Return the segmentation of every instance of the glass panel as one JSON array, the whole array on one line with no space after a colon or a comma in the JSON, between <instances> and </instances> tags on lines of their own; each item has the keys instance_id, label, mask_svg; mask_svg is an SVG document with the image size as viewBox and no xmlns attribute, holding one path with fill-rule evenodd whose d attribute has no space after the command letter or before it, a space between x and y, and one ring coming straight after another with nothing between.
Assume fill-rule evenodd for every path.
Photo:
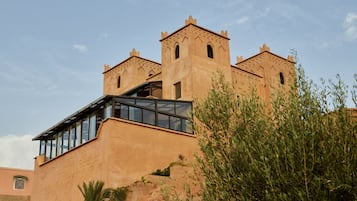
<instances>
[{"instance_id":1,"label":"glass panel","mask_svg":"<svg viewBox=\"0 0 357 201\"><path fill-rule=\"evenodd\" d=\"M74 126L72 127L71 127L70 131L70 135L69 139L70 137L69 148L71 149L75 147L76 134L75 130L76 132L76 128Z\"/></svg>"},{"instance_id":2,"label":"glass panel","mask_svg":"<svg viewBox=\"0 0 357 201\"><path fill-rule=\"evenodd\" d=\"M57 147L56 152L57 150L57 156L61 154L62 154L62 133L59 133L57 139Z\"/></svg>"},{"instance_id":3,"label":"glass panel","mask_svg":"<svg viewBox=\"0 0 357 201\"><path fill-rule=\"evenodd\" d=\"M81 144L81 122L77 122L76 125L76 139L75 146L77 146Z\"/></svg>"},{"instance_id":4,"label":"glass panel","mask_svg":"<svg viewBox=\"0 0 357 201\"><path fill-rule=\"evenodd\" d=\"M105 104L104 115L104 119L111 117L112 117L112 107L111 103L107 103Z\"/></svg>"},{"instance_id":5,"label":"glass panel","mask_svg":"<svg viewBox=\"0 0 357 201\"><path fill-rule=\"evenodd\" d=\"M56 156L56 146L57 148L56 143L56 139L54 139L53 138L52 143L51 158L55 158Z\"/></svg>"},{"instance_id":6,"label":"glass panel","mask_svg":"<svg viewBox=\"0 0 357 201\"><path fill-rule=\"evenodd\" d=\"M176 130L178 131L182 131L181 126L181 119L176 117L170 116L170 129Z\"/></svg>"},{"instance_id":7,"label":"glass panel","mask_svg":"<svg viewBox=\"0 0 357 201\"><path fill-rule=\"evenodd\" d=\"M96 129L97 131L99 127L101 122L103 121L104 117L104 106L101 106L97 112L96 115L97 119L96 117Z\"/></svg>"},{"instance_id":8,"label":"glass panel","mask_svg":"<svg viewBox=\"0 0 357 201\"><path fill-rule=\"evenodd\" d=\"M41 155L45 154L45 148L46 144L45 140L41 140L40 142L40 146L39 155Z\"/></svg>"},{"instance_id":9,"label":"glass panel","mask_svg":"<svg viewBox=\"0 0 357 201\"><path fill-rule=\"evenodd\" d=\"M129 106L129 120L135 121L138 122L142 122L142 112L140 108L136 108L136 107Z\"/></svg>"},{"instance_id":10,"label":"glass panel","mask_svg":"<svg viewBox=\"0 0 357 201\"><path fill-rule=\"evenodd\" d=\"M170 114L174 114L174 102L168 101L157 101L157 107L158 111L165 112Z\"/></svg>"},{"instance_id":11,"label":"glass panel","mask_svg":"<svg viewBox=\"0 0 357 201\"><path fill-rule=\"evenodd\" d=\"M169 116L167 115L162 114L158 114L158 126L161 127L165 128L169 128Z\"/></svg>"},{"instance_id":12,"label":"glass panel","mask_svg":"<svg viewBox=\"0 0 357 201\"><path fill-rule=\"evenodd\" d=\"M90 116L89 125L90 126L89 129L89 139L91 139L95 138L96 134L96 115L94 114Z\"/></svg>"},{"instance_id":13,"label":"glass panel","mask_svg":"<svg viewBox=\"0 0 357 201\"><path fill-rule=\"evenodd\" d=\"M115 102L114 115L112 116L119 118L120 118L121 112L121 104L119 102Z\"/></svg>"},{"instance_id":14,"label":"glass panel","mask_svg":"<svg viewBox=\"0 0 357 201\"><path fill-rule=\"evenodd\" d=\"M46 151L45 155L46 157L46 161L50 159L51 157L51 140L47 140L46 143Z\"/></svg>"},{"instance_id":15,"label":"glass panel","mask_svg":"<svg viewBox=\"0 0 357 201\"><path fill-rule=\"evenodd\" d=\"M121 104L120 107L121 108L120 111L120 118L127 119L129 118L128 112L129 114L128 106L126 105Z\"/></svg>"},{"instance_id":16,"label":"glass panel","mask_svg":"<svg viewBox=\"0 0 357 201\"><path fill-rule=\"evenodd\" d=\"M82 128L81 132L82 138L82 143L86 143L84 142L88 141L89 137L88 139L89 135L88 137L89 124L89 120L88 118L84 118L86 119L82 120Z\"/></svg>"},{"instance_id":17,"label":"glass panel","mask_svg":"<svg viewBox=\"0 0 357 201\"><path fill-rule=\"evenodd\" d=\"M191 103L181 102L176 102L176 115L180 115L181 116L186 117L188 118L192 110L191 109Z\"/></svg>"},{"instance_id":18,"label":"glass panel","mask_svg":"<svg viewBox=\"0 0 357 201\"><path fill-rule=\"evenodd\" d=\"M187 133L193 134L193 129L192 122L188 120L182 119L181 118L182 122L182 130Z\"/></svg>"},{"instance_id":19,"label":"glass panel","mask_svg":"<svg viewBox=\"0 0 357 201\"><path fill-rule=\"evenodd\" d=\"M144 110L143 108L143 123L153 125L155 125L155 112L147 110Z\"/></svg>"},{"instance_id":20,"label":"glass panel","mask_svg":"<svg viewBox=\"0 0 357 201\"><path fill-rule=\"evenodd\" d=\"M137 105L149 108L155 110L155 101L153 100L145 100L137 99L136 104Z\"/></svg>"},{"instance_id":21,"label":"glass panel","mask_svg":"<svg viewBox=\"0 0 357 201\"><path fill-rule=\"evenodd\" d=\"M68 130L65 130L63 133L63 148L62 153L64 153L68 151L69 139L69 134Z\"/></svg>"}]
</instances>

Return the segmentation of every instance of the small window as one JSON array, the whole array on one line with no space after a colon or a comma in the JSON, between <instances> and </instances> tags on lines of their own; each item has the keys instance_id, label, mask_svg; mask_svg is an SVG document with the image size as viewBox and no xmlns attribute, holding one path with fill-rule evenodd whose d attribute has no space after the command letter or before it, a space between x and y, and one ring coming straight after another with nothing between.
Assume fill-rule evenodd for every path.
<instances>
[{"instance_id":1,"label":"small window","mask_svg":"<svg viewBox=\"0 0 357 201\"><path fill-rule=\"evenodd\" d=\"M175 98L177 99L181 98L181 82L178 82L174 84L175 88Z\"/></svg>"},{"instance_id":2,"label":"small window","mask_svg":"<svg viewBox=\"0 0 357 201\"><path fill-rule=\"evenodd\" d=\"M280 80L280 84L284 85L285 82L283 73L281 71L279 74Z\"/></svg>"},{"instance_id":3,"label":"small window","mask_svg":"<svg viewBox=\"0 0 357 201\"><path fill-rule=\"evenodd\" d=\"M211 45L207 45L207 55L209 58L213 58L213 50Z\"/></svg>"},{"instance_id":4,"label":"small window","mask_svg":"<svg viewBox=\"0 0 357 201\"><path fill-rule=\"evenodd\" d=\"M175 50L175 59L177 59L181 56L180 55L179 45L176 45Z\"/></svg>"},{"instance_id":5,"label":"small window","mask_svg":"<svg viewBox=\"0 0 357 201\"><path fill-rule=\"evenodd\" d=\"M120 88L121 84L121 76L119 76L117 82L117 88Z\"/></svg>"},{"instance_id":6,"label":"small window","mask_svg":"<svg viewBox=\"0 0 357 201\"><path fill-rule=\"evenodd\" d=\"M25 182L27 179L27 177L25 176L14 176L14 189L17 190L23 190L25 187Z\"/></svg>"}]
</instances>

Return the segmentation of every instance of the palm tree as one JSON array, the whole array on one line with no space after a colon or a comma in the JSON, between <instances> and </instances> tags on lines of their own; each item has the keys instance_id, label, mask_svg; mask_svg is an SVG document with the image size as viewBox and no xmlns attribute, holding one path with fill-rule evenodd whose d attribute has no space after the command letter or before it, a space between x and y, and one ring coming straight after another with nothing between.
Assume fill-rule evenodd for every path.
<instances>
[{"instance_id":1,"label":"palm tree","mask_svg":"<svg viewBox=\"0 0 357 201\"><path fill-rule=\"evenodd\" d=\"M91 181L90 181L88 185L84 182L82 183L83 189L79 184L78 187L82 194L84 198L84 201L103 201L103 190L104 182L100 181L95 181L97 182Z\"/></svg>"}]
</instances>

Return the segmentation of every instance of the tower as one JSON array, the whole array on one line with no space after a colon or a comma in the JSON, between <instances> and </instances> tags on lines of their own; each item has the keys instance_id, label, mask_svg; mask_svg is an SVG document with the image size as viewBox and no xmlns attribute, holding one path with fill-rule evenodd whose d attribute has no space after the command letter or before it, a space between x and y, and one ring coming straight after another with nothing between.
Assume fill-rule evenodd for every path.
<instances>
[{"instance_id":1,"label":"tower","mask_svg":"<svg viewBox=\"0 0 357 201\"><path fill-rule=\"evenodd\" d=\"M162 60L162 66L163 98L168 99L191 100L198 98L202 98L206 96L208 91L211 87L211 79L215 72L219 71L223 73L226 80L231 81L231 72L229 42L227 31L223 31L219 34L201 27L197 25L196 19L194 19L190 16L185 22L185 26L170 34L166 32L161 32Z\"/></svg>"}]
</instances>

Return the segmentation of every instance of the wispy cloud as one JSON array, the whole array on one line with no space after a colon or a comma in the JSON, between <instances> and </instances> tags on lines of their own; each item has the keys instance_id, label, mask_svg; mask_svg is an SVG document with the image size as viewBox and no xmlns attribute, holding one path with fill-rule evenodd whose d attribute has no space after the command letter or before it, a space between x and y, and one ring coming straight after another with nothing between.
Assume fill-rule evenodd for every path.
<instances>
[{"instance_id":1,"label":"wispy cloud","mask_svg":"<svg viewBox=\"0 0 357 201\"><path fill-rule=\"evenodd\" d=\"M33 158L37 155L38 147L38 143L31 140L35 136L29 135L18 136L14 135L8 135L6 136L0 136L0 166L5 167L19 168L26 169L33 169L34 165L34 161Z\"/></svg>"},{"instance_id":2,"label":"wispy cloud","mask_svg":"<svg viewBox=\"0 0 357 201\"><path fill-rule=\"evenodd\" d=\"M249 19L249 17L247 16L242 16L244 17L240 17L240 18L236 20L236 22L238 25L246 23Z\"/></svg>"},{"instance_id":3,"label":"wispy cloud","mask_svg":"<svg viewBox=\"0 0 357 201\"><path fill-rule=\"evenodd\" d=\"M347 14L343 25L345 29L344 34L345 40L349 41L353 41L357 40L357 13L354 13L352 12Z\"/></svg>"},{"instance_id":4,"label":"wispy cloud","mask_svg":"<svg viewBox=\"0 0 357 201\"><path fill-rule=\"evenodd\" d=\"M86 45L82 44L73 44L72 47L74 49L81 53L84 53L88 51L88 49Z\"/></svg>"}]
</instances>

